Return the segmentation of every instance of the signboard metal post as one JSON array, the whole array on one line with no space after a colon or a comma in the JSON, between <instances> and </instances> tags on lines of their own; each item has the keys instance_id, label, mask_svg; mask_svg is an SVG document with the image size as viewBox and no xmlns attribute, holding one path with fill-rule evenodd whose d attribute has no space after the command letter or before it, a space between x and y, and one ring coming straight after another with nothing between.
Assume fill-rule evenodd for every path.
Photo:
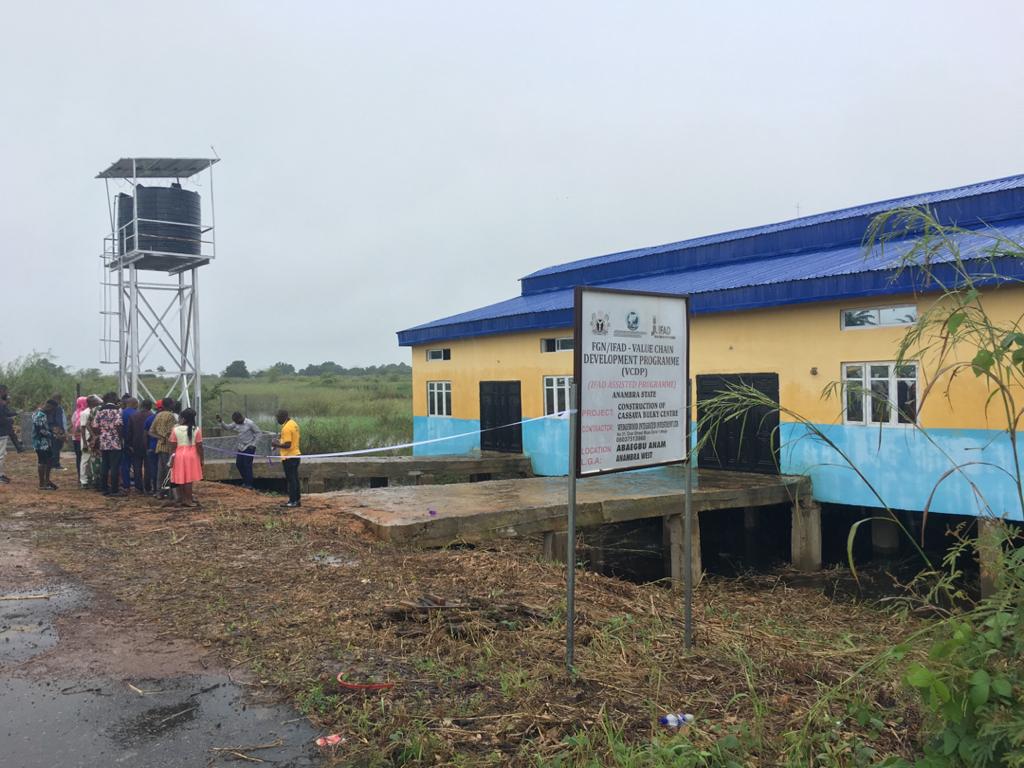
<instances>
[{"instance_id":1,"label":"signboard metal post","mask_svg":"<svg viewBox=\"0 0 1024 768\"><path fill-rule=\"evenodd\" d=\"M567 543L566 547L567 591L566 611L567 615L566 662L567 669L572 672L574 660L574 607L576 548L576 486L578 466L576 445L578 416L576 383L574 379L570 384L568 401L569 417L569 462L567 516Z\"/></svg>"},{"instance_id":2,"label":"signboard metal post","mask_svg":"<svg viewBox=\"0 0 1024 768\"><path fill-rule=\"evenodd\" d=\"M693 519L692 498L692 454L688 447L688 455L685 465L684 522L684 648L688 650L692 647L692 616L693 580L692 523Z\"/></svg>"}]
</instances>

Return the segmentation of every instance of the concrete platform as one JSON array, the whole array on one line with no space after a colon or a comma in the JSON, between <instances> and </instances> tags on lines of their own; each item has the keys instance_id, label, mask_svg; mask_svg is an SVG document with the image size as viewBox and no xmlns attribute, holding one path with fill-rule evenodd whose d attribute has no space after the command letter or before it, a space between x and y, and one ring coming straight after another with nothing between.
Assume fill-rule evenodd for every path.
<instances>
[{"instance_id":1,"label":"concrete platform","mask_svg":"<svg viewBox=\"0 0 1024 768\"><path fill-rule=\"evenodd\" d=\"M532 477L531 459L520 454L483 453L478 456L406 456L388 457L366 456L326 458L304 458L300 464L300 479L304 492L322 492L342 489L387 488L394 486L411 486ZM214 481L241 480L233 459L212 458L204 464L204 479ZM255 459L253 466L256 481L283 482L283 474L280 462Z\"/></svg>"},{"instance_id":2,"label":"concrete platform","mask_svg":"<svg viewBox=\"0 0 1024 768\"><path fill-rule=\"evenodd\" d=\"M381 539L412 546L442 546L461 541L478 542L496 538L543 534L545 556L556 560L566 549L567 478L536 478L440 486L425 486L324 494L338 510L360 516ZM756 515L757 508L787 503L792 509L791 559L795 566L806 571L821 568L820 508L813 500L810 479L802 476L779 476L700 469L693 499L693 580L700 579L700 515L724 509L745 509ZM682 468L672 467L579 480L577 491L577 526L583 528L653 517L663 517L673 581L681 585L684 542L683 537L684 478Z\"/></svg>"},{"instance_id":3,"label":"concrete platform","mask_svg":"<svg viewBox=\"0 0 1024 768\"><path fill-rule=\"evenodd\" d=\"M340 492L324 494L340 509L363 518L381 539L423 546L440 546L459 540L475 542L493 538L565 531L567 478L539 478L485 482L453 486L380 489L352 493ZM577 518L580 528L644 518L678 515L683 511L683 472L679 467L580 479L577 492ZM693 508L697 512L794 503L800 495L810 499L811 487L807 477L775 476L699 469L698 486L694 491Z\"/></svg>"}]
</instances>

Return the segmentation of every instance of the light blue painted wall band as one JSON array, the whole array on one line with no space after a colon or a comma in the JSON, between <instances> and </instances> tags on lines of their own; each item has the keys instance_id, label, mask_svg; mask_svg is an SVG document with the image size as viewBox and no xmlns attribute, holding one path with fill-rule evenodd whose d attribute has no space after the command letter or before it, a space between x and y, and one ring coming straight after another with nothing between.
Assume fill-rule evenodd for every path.
<instances>
[{"instance_id":1,"label":"light blue painted wall band","mask_svg":"<svg viewBox=\"0 0 1024 768\"><path fill-rule=\"evenodd\" d=\"M415 416L413 420L413 454L421 456L465 454L480 450L480 424L479 420L460 419L445 417ZM426 441L434 441L442 438L452 438L437 442L422 444Z\"/></svg>"},{"instance_id":2,"label":"light blue painted wall band","mask_svg":"<svg viewBox=\"0 0 1024 768\"><path fill-rule=\"evenodd\" d=\"M886 505L892 509L922 511L938 483L929 512L977 516L990 514L1020 521L1022 512L1013 473L1012 448L1008 434L998 430L885 428L843 425L813 425L845 454L877 491L879 499L836 450L801 423L783 423L780 428L781 444L781 471L787 474L809 474L812 478L814 497L819 501L879 508ZM956 472L940 482L944 474L957 465L965 465L962 473ZM1024 443L1018 438L1018 450L1024 450Z\"/></svg>"},{"instance_id":3,"label":"light blue painted wall band","mask_svg":"<svg viewBox=\"0 0 1024 768\"><path fill-rule=\"evenodd\" d=\"M534 474L544 476L565 476L568 472L568 455L569 419L549 420L531 422L523 425L523 452L531 458Z\"/></svg>"}]
</instances>

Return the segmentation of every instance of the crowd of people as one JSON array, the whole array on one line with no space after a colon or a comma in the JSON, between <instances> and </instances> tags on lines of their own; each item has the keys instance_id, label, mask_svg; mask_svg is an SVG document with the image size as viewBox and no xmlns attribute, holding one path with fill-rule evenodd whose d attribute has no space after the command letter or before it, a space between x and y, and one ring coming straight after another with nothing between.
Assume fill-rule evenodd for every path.
<instances>
[{"instance_id":1,"label":"crowd of people","mask_svg":"<svg viewBox=\"0 0 1024 768\"><path fill-rule=\"evenodd\" d=\"M192 485L203 478L204 453L203 438L195 410L169 397L155 401L111 393L78 397L69 420L59 393L53 394L31 414L31 446L37 456L39 490L54 491L53 470L62 471L61 456L68 439L73 446L78 483L82 489L93 489L108 497L123 497L135 494L157 497L185 507L197 506ZM275 415L281 431L270 443L279 451L288 489L288 501L281 506L292 508L301 506L299 479L300 429L284 409ZM253 462L262 431L252 420L235 411L229 424L217 416L218 427L236 433L235 462L244 488L254 489ZM8 441L19 452L24 451L13 424L17 412L10 407L8 389L0 384L0 483L10 483L3 470Z\"/></svg>"}]
</instances>

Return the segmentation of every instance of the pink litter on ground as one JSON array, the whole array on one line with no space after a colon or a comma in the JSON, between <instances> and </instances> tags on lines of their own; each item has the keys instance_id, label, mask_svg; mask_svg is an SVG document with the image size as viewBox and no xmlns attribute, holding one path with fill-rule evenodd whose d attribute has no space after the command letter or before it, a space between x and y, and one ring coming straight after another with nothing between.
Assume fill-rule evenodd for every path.
<instances>
[{"instance_id":1,"label":"pink litter on ground","mask_svg":"<svg viewBox=\"0 0 1024 768\"><path fill-rule=\"evenodd\" d=\"M434 509L428 509L428 514L431 516L435 516L439 513Z\"/></svg>"},{"instance_id":2,"label":"pink litter on ground","mask_svg":"<svg viewBox=\"0 0 1024 768\"><path fill-rule=\"evenodd\" d=\"M334 733L336 734L331 734L325 737L320 737L315 740L316 747L332 747L337 745L344 741L344 739L340 734Z\"/></svg>"}]
</instances>

